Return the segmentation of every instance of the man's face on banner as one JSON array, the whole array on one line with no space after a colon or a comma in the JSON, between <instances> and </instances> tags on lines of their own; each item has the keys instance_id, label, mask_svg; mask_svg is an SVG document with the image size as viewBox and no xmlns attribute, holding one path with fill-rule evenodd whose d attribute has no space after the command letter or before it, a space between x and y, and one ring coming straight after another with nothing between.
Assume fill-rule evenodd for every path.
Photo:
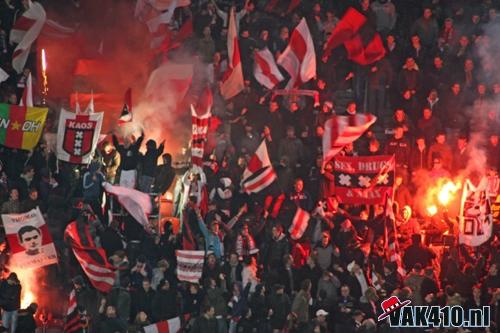
<instances>
[{"instance_id":1,"label":"man's face on banner","mask_svg":"<svg viewBox=\"0 0 500 333\"><path fill-rule=\"evenodd\" d=\"M37 229L32 229L34 230L27 231L20 235L20 243L26 251L26 253L31 255L38 254L42 245L42 237L41 232Z\"/></svg>"}]
</instances>

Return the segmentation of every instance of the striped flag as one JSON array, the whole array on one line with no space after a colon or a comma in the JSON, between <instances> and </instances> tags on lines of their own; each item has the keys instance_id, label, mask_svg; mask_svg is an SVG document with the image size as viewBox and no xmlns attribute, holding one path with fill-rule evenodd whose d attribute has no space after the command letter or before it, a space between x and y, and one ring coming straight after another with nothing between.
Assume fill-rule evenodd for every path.
<instances>
[{"instance_id":1,"label":"striped flag","mask_svg":"<svg viewBox=\"0 0 500 333\"><path fill-rule=\"evenodd\" d=\"M28 9L15 22L10 33L10 42L18 44L15 49L12 56L12 67L20 74L23 70L25 65L33 43L37 39L45 24L46 18L46 13L42 5L37 2L31 2Z\"/></svg>"},{"instance_id":2,"label":"striped flag","mask_svg":"<svg viewBox=\"0 0 500 333\"><path fill-rule=\"evenodd\" d=\"M374 115L368 114L354 114L356 115L342 116L333 116L325 122L323 138L323 158L325 163L332 159L344 146L353 142L359 138L377 119Z\"/></svg>"},{"instance_id":3,"label":"striped flag","mask_svg":"<svg viewBox=\"0 0 500 333\"><path fill-rule=\"evenodd\" d=\"M176 251L177 261L177 278L181 281L185 281L193 283L198 283L202 275L203 267L204 263L205 251L178 250Z\"/></svg>"},{"instance_id":4,"label":"striped flag","mask_svg":"<svg viewBox=\"0 0 500 333\"><path fill-rule=\"evenodd\" d=\"M103 248L98 248L95 243L90 233L90 228L88 224L83 225L83 227L78 226L76 221L72 221L66 228L65 233L65 240L70 242L71 247L76 258L93 286L98 290L105 293L109 292L112 288L115 281L115 273L114 269L107 260L105 252Z\"/></svg>"},{"instance_id":5,"label":"striped flag","mask_svg":"<svg viewBox=\"0 0 500 333\"><path fill-rule=\"evenodd\" d=\"M392 198L388 195L386 195L385 215L384 224L384 232L386 248L387 250L386 254L388 262L397 262L398 270L401 274L403 271L399 245L397 238L396 221L393 208L393 202Z\"/></svg>"},{"instance_id":6,"label":"striped flag","mask_svg":"<svg viewBox=\"0 0 500 333\"><path fill-rule=\"evenodd\" d=\"M82 331L84 327L83 326L81 320L80 315L77 309L77 304L76 293L74 289L70 293L65 323L64 330L65 333L73 333Z\"/></svg>"},{"instance_id":7,"label":"striped flag","mask_svg":"<svg viewBox=\"0 0 500 333\"><path fill-rule=\"evenodd\" d=\"M262 85L269 89L273 89L278 83L284 80L284 78L278 68L276 64L273 56L269 49L265 48L256 52L255 50L254 57L255 62L254 67L254 75L257 81Z\"/></svg>"},{"instance_id":8,"label":"striped flag","mask_svg":"<svg viewBox=\"0 0 500 333\"><path fill-rule=\"evenodd\" d=\"M230 12L227 42L228 48L228 69L224 74L221 87L221 94L226 100L238 95L244 88L244 83L241 59L236 26L235 10L233 7Z\"/></svg>"},{"instance_id":9,"label":"striped flag","mask_svg":"<svg viewBox=\"0 0 500 333\"><path fill-rule=\"evenodd\" d=\"M213 102L212 91L208 87L203 90L203 92L198 100L196 108L191 104L192 122L192 142L191 151L192 155L191 159L193 165L197 165L201 167L203 163L204 150L208 136L208 132L211 116L211 109Z\"/></svg>"},{"instance_id":10,"label":"striped flag","mask_svg":"<svg viewBox=\"0 0 500 333\"><path fill-rule=\"evenodd\" d=\"M292 221L292 223L289 229L290 236L294 240L300 239L304 233L308 226L308 223L310 218L310 214L306 211L299 207L297 207L296 212Z\"/></svg>"},{"instance_id":11,"label":"striped flag","mask_svg":"<svg viewBox=\"0 0 500 333\"><path fill-rule=\"evenodd\" d=\"M19 106L23 106L32 107L34 106L33 101L33 95L32 80L32 76L30 72L26 81L26 82L22 97L19 103Z\"/></svg>"},{"instance_id":12,"label":"striped flag","mask_svg":"<svg viewBox=\"0 0 500 333\"><path fill-rule=\"evenodd\" d=\"M144 327L144 333L176 333L180 331L181 327L181 322L179 317L175 317L177 318L170 319L166 321L163 321Z\"/></svg>"},{"instance_id":13,"label":"striped flag","mask_svg":"<svg viewBox=\"0 0 500 333\"><path fill-rule=\"evenodd\" d=\"M32 150L38 143L42 133L48 111L47 108L30 107L5 104L0 104L0 144L11 148L27 150Z\"/></svg>"},{"instance_id":14,"label":"striped flag","mask_svg":"<svg viewBox=\"0 0 500 333\"><path fill-rule=\"evenodd\" d=\"M289 44L283 53L277 58L277 63L285 69L290 74L290 79L287 85L287 88L297 88L300 84L305 83L316 76L316 58L313 40L311 35L305 18L303 18L292 33Z\"/></svg>"},{"instance_id":15,"label":"striped flag","mask_svg":"<svg viewBox=\"0 0 500 333\"><path fill-rule=\"evenodd\" d=\"M270 185L278 178L273 168L269 157L265 140L263 140L250 160L243 174L242 187L247 193L257 193L268 187Z\"/></svg>"}]
</instances>

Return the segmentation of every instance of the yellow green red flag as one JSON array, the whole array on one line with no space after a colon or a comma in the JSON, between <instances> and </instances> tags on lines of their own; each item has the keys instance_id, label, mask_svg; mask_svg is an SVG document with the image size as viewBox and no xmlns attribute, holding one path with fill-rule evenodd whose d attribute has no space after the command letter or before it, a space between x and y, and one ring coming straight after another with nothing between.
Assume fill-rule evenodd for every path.
<instances>
[{"instance_id":1,"label":"yellow green red flag","mask_svg":"<svg viewBox=\"0 0 500 333\"><path fill-rule=\"evenodd\" d=\"M32 150L37 144L41 136L48 111L48 108L29 107L23 106L4 104L0 104L0 144L12 148L28 150Z\"/></svg>"}]
</instances>

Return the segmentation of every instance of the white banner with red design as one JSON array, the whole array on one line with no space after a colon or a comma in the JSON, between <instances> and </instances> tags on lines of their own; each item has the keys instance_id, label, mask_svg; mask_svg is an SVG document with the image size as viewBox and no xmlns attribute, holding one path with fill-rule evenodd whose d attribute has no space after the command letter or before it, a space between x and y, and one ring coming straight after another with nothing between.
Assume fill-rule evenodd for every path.
<instances>
[{"instance_id":1,"label":"white banner with red design","mask_svg":"<svg viewBox=\"0 0 500 333\"><path fill-rule=\"evenodd\" d=\"M386 155L378 155L374 156L337 156L333 159L335 178L335 192L340 202L347 204L384 204L386 199L386 195L392 196L394 180L394 156Z\"/></svg>"},{"instance_id":2,"label":"white banner with red design","mask_svg":"<svg viewBox=\"0 0 500 333\"><path fill-rule=\"evenodd\" d=\"M58 129L57 140L57 159L76 164L87 164L91 162L98 143L101 130L103 118L103 113L79 114L73 113L65 110L61 110Z\"/></svg>"},{"instance_id":3,"label":"white banner with red design","mask_svg":"<svg viewBox=\"0 0 500 333\"><path fill-rule=\"evenodd\" d=\"M26 213L18 214L2 214L2 220L11 251L12 255L9 263L14 269L37 268L58 263L57 254L49 230L38 207Z\"/></svg>"}]
</instances>

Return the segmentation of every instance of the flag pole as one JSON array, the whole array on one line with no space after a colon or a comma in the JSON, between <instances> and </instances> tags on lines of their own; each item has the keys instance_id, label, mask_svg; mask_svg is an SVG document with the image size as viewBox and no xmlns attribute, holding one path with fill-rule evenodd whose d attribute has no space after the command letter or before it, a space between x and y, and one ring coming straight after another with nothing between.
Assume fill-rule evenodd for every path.
<instances>
[{"instance_id":1,"label":"flag pole","mask_svg":"<svg viewBox=\"0 0 500 333\"><path fill-rule=\"evenodd\" d=\"M45 107L46 103L46 100L48 92L48 84L47 69L46 54L45 49L42 49L41 54L42 75L42 92L41 90L42 96L42 103Z\"/></svg>"}]
</instances>

